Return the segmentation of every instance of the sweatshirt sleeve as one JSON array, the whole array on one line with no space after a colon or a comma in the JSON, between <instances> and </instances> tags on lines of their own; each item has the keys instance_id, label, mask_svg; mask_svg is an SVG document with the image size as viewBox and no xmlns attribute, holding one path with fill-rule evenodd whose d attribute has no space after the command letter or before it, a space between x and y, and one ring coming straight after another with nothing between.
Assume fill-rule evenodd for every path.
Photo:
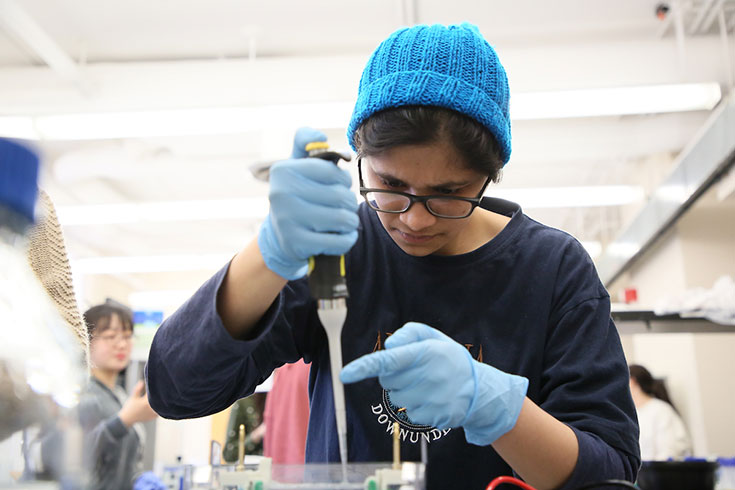
<instances>
[{"instance_id":1,"label":"sweatshirt sleeve","mask_svg":"<svg viewBox=\"0 0 735 490\"><path fill-rule=\"evenodd\" d=\"M539 404L543 409L573 429L579 444L579 454L575 469L563 488L572 489L586 483L610 479L635 480L640 462L637 419L629 388L629 373L618 333L610 314L610 300L587 254L573 246L565 258L567 263L561 268L557 282L557 305L550 317L550 325L546 339Z\"/></svg>"},{"instance_id":2,"label":"sweatshirt sleeve","mask_svg":"<svg viewBox=\"0 0 735 490\"><path fill-rule=\"evenodd\" d=\"M236 340L227 332L217 311L217 295L228 270L229 264L211 278L186 302L160 326L154 338L145 370L148 396L152 408L161 416L172 419L201 417L223 410L239 399L252 393L257 385L263 382L275 368L285 363L294 362L309 355L309 345L314 341L313 328L318 319L304 279L288 283L255 327L256 336L251 340Z\"/></svg>"},{"instance_id":3,"label":"sweatshirt sleeve","mask_svg":"<svg viewBox=\"0 0 735 490\"><path fill-rule=\"evenodd\" d=\"M118 465L120 460L124 458L122 440L128 431L117 414L110 417L104 418L98 400L94 397L90 396L82 399L78 407L78 413L80 424L83 430L84 438L84 458L86 467L92 469L95 475L105 475L113 472Z\"/></svg>"}]
</instances>

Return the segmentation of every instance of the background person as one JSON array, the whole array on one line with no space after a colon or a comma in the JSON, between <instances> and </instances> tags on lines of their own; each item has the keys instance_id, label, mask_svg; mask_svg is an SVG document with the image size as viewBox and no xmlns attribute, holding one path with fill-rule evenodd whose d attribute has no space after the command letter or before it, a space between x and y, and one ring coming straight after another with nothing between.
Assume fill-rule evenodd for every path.
<instances>
[{"instance_id":1,"label":"background person","mask_svg":"<svg viewBox=\"0 0 735 490\"><path fill-rule=\"evenodd\" d=\"M308 390L310 366L302 361L283 365L274 371L273 385L266 398L264 417L266 428L264 446L264 455L272 458L274 463L283 464L303 464L305 460L305 453L309 414L309 394Z\"/></svg>"},{"instance_id":2,"label":"background person","mask_svg":"<svg viewBox=\"0 0 735 490\"><path fill-rule=\"evenodd\" d=\"M150 406L142 381L138 382L129 398L118 382L118 376L129 365L133 342L133 325L131 312L117 305L108 303L92 307L83 314L89 335L91 370L91 377L81 396L79 406L79 418L84 434L84 462L89 471L89 488L96 490L131 490L136 480L143 474L142 461L145 436L143 428L139 423L155 419L157 415Z\"/></svg>"},{"instance_id":3,"label":"background person","mask_svg":"<svg viewBox=\"0 0 735 490\"><path fill-rule=\"evenodd\" d=\"M629 366L631 394L637 411L640 430L639 440L642 461L650 461L676 459L682 459L691 455L691 445L689 437L683 422L669 398L668 392L662 379L655 379L646 367L634 364Z\"/></svg>"},{"instance_id":4,"label":"background person","mask_svg":"<svg viewBox=\"0 0 735 490\"><path fill-rule=\"evenodd\" d=\"M266 393L255 393L249 396L236 401L231 408L228 420L225 445L222 452L223 460L230 463L237 463L239 456L239 428L242 423L245 427L244 455L263 455L264 438L266 426L263 415Z\"/></svg>"}]
</instances>

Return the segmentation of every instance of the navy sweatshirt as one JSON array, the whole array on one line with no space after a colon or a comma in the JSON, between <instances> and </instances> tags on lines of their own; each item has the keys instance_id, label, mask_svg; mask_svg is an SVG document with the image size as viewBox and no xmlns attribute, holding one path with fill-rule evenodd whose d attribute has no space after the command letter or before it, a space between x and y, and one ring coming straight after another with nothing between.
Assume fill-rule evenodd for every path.
<instances>
[{"instance_id":1,"label":"navy sweatshirt","mask_svg":"<svg viewBox=\"0 0 735 490\"><path fill-rule=\"evenodd\" d=\"M362 204L359 211L361 227L358 241L346 256L350 297L342 338L344 364L383 347L384 340L409 320L426 323L465 345L476 360L529 379L528 398L574 430L581 448L576 466L564 488L572 489L585 482L613 478L634 480L640 462L636 416L628 385L628 371L617 331L610 317L610 300L586 251L572 236L527 218L516 203L485 197L481 207L512 218L503 230L489 242L472 252L460 255L415 257L405 253L392 241L373 210ZM317 316L315 303L310 297L306 278L289 282L259 322L254 340L234 340L226 331L216 311L216 296L228 267L223 268L161 326L154 339L146 369L150 404L162 416L175 419L197 417L219 412L250 393L278 366L303 358L312 364L309 384L311 407L306 453L306 462L339 461L326 336ZM375 378L345 386L348 434L348 457L351 462L392 460L392 424L399 421L403 459L419 460L421 439L428 442L428 489L459 488L482 489L497 475L513 475L512 470L491 447L467 444L462 428L442 430L414 424L404 412L399 413Z\"/></svg>"}]
</instances>

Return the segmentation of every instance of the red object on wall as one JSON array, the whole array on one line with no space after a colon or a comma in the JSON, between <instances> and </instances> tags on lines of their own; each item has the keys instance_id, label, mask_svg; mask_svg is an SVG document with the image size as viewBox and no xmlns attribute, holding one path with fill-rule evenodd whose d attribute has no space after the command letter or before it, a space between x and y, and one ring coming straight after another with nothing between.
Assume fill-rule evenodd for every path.
<instances>
[{"instance_id":1,"label":"red object on wall","mask_svg":"<svg viewBox=\"0 0 735 490\"><path fill-rule=\"evenodd\" d=\"M625 287L624 292L625 303L628 304L636 302L638 300L637 293L637 289L635 288L626 288Z\"/></svg>"}]
</instances>

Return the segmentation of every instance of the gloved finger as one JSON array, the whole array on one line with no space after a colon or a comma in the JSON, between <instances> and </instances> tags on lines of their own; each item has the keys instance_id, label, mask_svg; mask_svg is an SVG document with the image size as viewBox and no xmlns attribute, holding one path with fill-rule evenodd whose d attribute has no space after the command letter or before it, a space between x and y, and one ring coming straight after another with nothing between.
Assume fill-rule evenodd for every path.
<instances>
[{"instance_id":1,"label":"gloved finger","mask_svg":"<svg viewBox=\"0 0 735 490\"><path fill-rule=\"evenodd\" d=\"M391 349L400 346L409 344L423 340L433 339L456 342L440 331L420 322L408 322L394 332L391 336L386 339L385 344L386 349Z\"/></svg>"},{"instance_id":2,"label":"gloved finger","mask_svg":"<svg viewBox=\"0 0 735 490\"><path fill-rule=\"evenodd\" d=\"M289 227L322 233L326 232L345 233L357 230L359 223L359 217L355 211L314 204L300 199L294 199L292 203L297 205L292 207L288 215L281 218L277 218L279 227Z\"/></svg>"},{"instance_id":3,"label":"gloved finger","mask_svg":"<svg viewBox=\"0 0 735 490\"><path fill-rule=\"evenodd\" d=\"M343 368L340 378L344 383L352 383L373 377L395 373L406 369L413 365L422 352L423 347L420 343L416 343L388 350L384 350L365 355L353 361Z\"/></svg>"},{"instance_id":4,"label":"gloved finger","mask_svg":"<svg viewBox=\"0 0 735 490\"><path fill-rule=\"evenodd\" d=\"M426 367L420 363L416 363L411 366L403 370L378 376L379 382L383 388L392 392L401 392L413 390L425 393L433 391L430 383L425 379Z\"/></svg>"},{"instance_id":5,"label":"gloved finger","mask_svg":"<svg viewBox=\"0 0 735 490\"><path fill-rule=\"evenodd\" d=\"M356 212L342 209L331 209L326 216L323 210L311 215L311 219L308 223L309 229L316 232L323 233L335 232L336 233L348 233L357 230L359 226L359 218Z\"/></svg>"},{"instance_id":6,"label":"gloved finger","mask_svg":"<svg viewBox=\"0 0 735 490\"><path fill-rule=\"evenodd\" d=\"M321 142L327 141L327 136L322 132L313 128L307 127L303 127L296 130L294 137L294 141L292 153L292 158L302 158L308 156L305 147L308 143L320 141Z\"/></svg>"},{"instance_id":7,"label":"gloved finger","mask_svg":"<svg viewBox=\"0 0 735 490\"><path fill-rule=\"evenodd\" d=\"M293 253L294 256L304 259L314 255L342 255L348 252L357 241L358 235L357 231L346 233L320 233L309 231L305 231L299 235L298 252Z\"/></svg>"},{"instance_id":8,"label":"gloved finger","mask_svg":"<svg viewBox=\"0 0 735 490\"><path fill-rule=\"evenodd\" d=\"M325 184L341 184L347 187L351 187L352 179L348 172L329 161L317 158L301 158L303 159L282 160L274 163L270 170L271 174L270 179L271 182L278 181L284 179L293 180L293 182L299 182L304 179Z\"/></svg>"},{"instance_id":9,"label":"gloved finger","mask_svg":"<svg viewBox=\"0 0 735 490\"><path fill-rule=\"evenodd\" d=\"M432 426L441 429L451 428L450 419L446 410L443 410L432 403L430 404L422 404L412 408L407 408L407 415L412 421L419 424Z\"/></svg>"},{"instance_id":10,"label":"gloved finger","mask_svg":"<svg viewBox=\"0 0 735 490\"><path fill-rule=\"evenodd\" d=\"M451 416L451 412L446 405L450 405L447 400L440 401L434 400L431 396L427 396L426 393L408 393L409 397L405 393L391 391L389 395L392 404L405 409L407 415L411 421L424 425L433 426L439 428L446 428L458 426L456 423L452 423Z\"/></svg>"},{"instance_id":11,"label":"gloved finger","mask_svg":"<svg viewBox=\"0 0 735 490\"><path fill-rule=\"evenodd\" d=\"M304 200L302 204L316 204L326 206L330 208L342 208L356 212L358 208L357 197L349 188L341 184L323 184L312 181L302 180L298 182L289 182L283 185L279 184L272 186L269 193L269 200L272 205L276 205L281 204L284 209L297 205L289 202L293 200L298 199Z\"/></svg>"},{"instance_id":12,"label":"gloved finger","mask_svg":"<svg viewBox=\"0 0 735 490\"><path fill-rule=\"evenodd\" d=\"M323 246L319 254L326 255L341 255L345 254L353 247L357 240L358 236L358 231L336 235L332 234L331 233L329 238L324 238L323 242Z\"/></svg>"}]
</instances>

